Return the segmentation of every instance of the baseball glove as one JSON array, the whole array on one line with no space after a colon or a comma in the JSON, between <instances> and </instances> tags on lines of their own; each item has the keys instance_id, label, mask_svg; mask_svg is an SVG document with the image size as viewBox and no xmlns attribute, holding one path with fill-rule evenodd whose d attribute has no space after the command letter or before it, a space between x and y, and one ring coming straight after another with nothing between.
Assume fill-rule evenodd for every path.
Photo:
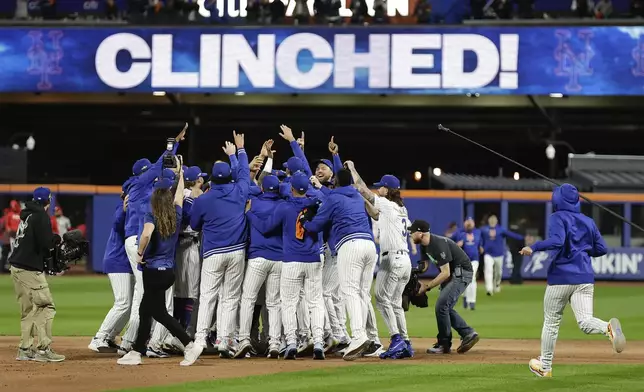
<instances>
[{"instance_id":1,"label":"baseball glove","mask_svg":"<svg viewBox=\"0 0 644 392\"><path fill-rule=\"evenodd\" d=\"M418 295L421 285L419 278L420 273L422 273L418 268L413 268L411 274L410 279L403 291L402 297L402 304L404 311L408 311L409 307L409 303L421 308L428 307L428 299L426 294Z\"/></svg>"}]
</instances>

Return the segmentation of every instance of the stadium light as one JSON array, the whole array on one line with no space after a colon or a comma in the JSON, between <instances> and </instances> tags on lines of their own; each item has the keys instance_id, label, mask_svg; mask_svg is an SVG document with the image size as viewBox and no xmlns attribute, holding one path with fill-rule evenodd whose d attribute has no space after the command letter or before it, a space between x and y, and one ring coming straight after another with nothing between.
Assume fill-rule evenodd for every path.
<instances>
[{"instance_id":1,"label":"stadium light","mask_svg":"<svg viewBox=\"0 0 644 392\"><path fill-rule=\"evenodd\" d=\"M162 91L156 91L152 93L154 95L152 96L157 96L161 97L166 95L166 92Z\"/></svg>"},{"instance_id":2,"label":"stadium light","mask_svg":"<svg viewBox=\"0 0 644 392\"><path fill-rule=\"evenodd\" d=\"M520 175L519 172L514 172L513 178L518 181L520 179Z\"/></svg>"},{"instance_id":3,"label":"stadium light","mask_svg":"<svg viewBox=\"0 0 644 392\"><path fill-rule=\"evenodd\" d=\"M417 182L421 180L422 176L421 172L420 171L416 171L414 174L414 178Z\"/></svg>"},{"instance_id":4,"label":"stadium light","mask_svg":"<svg viewBox=\"0 0 644 392\"><path fill-rule=\"evenodd\" d=\"M551 93L548 95L552 98L562 98L565 96L561 93Z\"/></svg>"},{"instance_id":5,"label":"stadium light","mask_svg":"<svg viewBox=\"0 0 644 392\"><path fill-rule=\"evenodd\" d=\"M29 136L29 137L26 142L26 146L27 150L31 151L34 150L35 146L35 139L32 137L34 136Z\"/></svg>"},{"instance_id":6,"label":"stadium light","mask_svg":"<svg viewBox=\"0 0 644 392\"><path fill-rule=\"evenodd\" d=\"M547 159L552 160L554 159L556 154L556 150L554 146L551 144L549 144L546 149L545 151Z\"/></svg>"},{"instance_id":7,"label":"stadium light","mask_svg":"<svg viewBox=\"0 0 644 392\"><path fill-rule=\"evenodd\" d=\"M440 176L442 174L442 170L439 168L434 168L433 171L434 176Z\"/></svg>"}]
</instances>

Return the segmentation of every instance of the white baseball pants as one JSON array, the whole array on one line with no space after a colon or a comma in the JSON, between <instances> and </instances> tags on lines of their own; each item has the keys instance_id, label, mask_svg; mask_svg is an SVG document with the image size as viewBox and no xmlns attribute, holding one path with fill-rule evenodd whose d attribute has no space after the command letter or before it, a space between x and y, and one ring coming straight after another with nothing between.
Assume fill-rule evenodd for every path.
<instances>
[{"instance_id":1,"label":"white baseball pants","mask_svg":"<svg viewBox=\"0 0 644 392\"><path fill-rule=\"evenodd\" d=\"M122 346L129 349L134 343L137 337L139 322L139 309L144 290L143 284L142 271L138 271L138 249L136 236L130 236L125 241L125 250L131 266L135 280L131 311L127 330L122 339L123 341Z\"/></svg>"},{"instance_id":2,"label":"white baseball pants","mask_svg":"<svg viewBox=\"0 0 644 392\"><path fill-rule=\"evenodd\" d=\"M382 316L389 330L389 336L400 335L404 340L408 340L407 325L403 307L402 306L402 293L410 278L411 272L411 261L408 254L396 254L392 252L380 258L380 267L376 277L375 295L376 301L376 305Z\"/></svg>"},{"instance_id":3,"label":"white baseball pants","mask_svg":"<svg viewBox=\"0 0 644 392\"><path fill-rule=\"evenodd\" d=\"M239 341L250 338L254 309L260 291L265 282L265 306L268 312L268 324L263 324L263 330L268 330L270 344L280 345L282 321L281 316L280 291L282 264L280 261L273 261L262 258L254 258L248 260L243 285L240 313L240 322Z\"/></svg>"},{"instance_id":4,"label":"white baseball pants","mask_svg":"<svg viewBox=\"0 0 644 392\"><path fill-rule=\"evenodd\" d=\"M176 262L174 291L176 298L184 298L199 299L199 290L201 271L201 261L199 251L199 243L189 238L184 238L179 240L175 258Z\"/></svg>"},{"instance_id":5,"label":"white baseball pants","mask_svg":"<svg viewBox=\"0 0 644 392\"><path fill-rule=\"evenodd\" d=\"M309 338L311 337L310 314L310 310L307 303L304 288L302 287L299 297L299 301L297 305L297 318L298 328L297 332L298 336L302 339Z\"/></svg>"},{"instance_id":6,"label":"white baseball pants","mask_svg":"<svg viewBox=\"0 0 644 392\"><path fill-rule=\"evenodd\" d=\"M504 256L499 256L495 257L485 254L484 257L484 275L486 290L489 294L490 293L498 292L501 283L502 277L502 271Z\"/></svg>"},{"instance_id":7,"label":"white baseball pants","mask_svg":"<svg viewBox=\"0 0 644 392\"><path fill-rule=\"evenodd\" d=\"M324 305L322 291L322 264L318 262L303 263L305 262L284 262L282 268L280 290L282 305L282 319L287 345L296 345L298 324L297 317L297 309L301 291L304 289L306 303L307 303L310 313L305 316L310 319L311 332L314 344L323 344L324 314Z\"/></svg>"},{"instance_id":8,"label":"white baseball pants","mask_svg":"<svg viewBox=\"0 0 644 392\"><path fill-rule=\"evenodd\" d=\"M373 279L377 256L375 245L371 240L357 239L348 241L341 246L338 252L338 268L340 284L341 296L345 304L350 320L350 325L353 339L361 339L367 337L366 328L367 319L369 316L369 307L371 303L371 297L370 290Z\"/></svg>"},{"instance_id":9,"label":"white baseball pants","mask_svg":"<svg viewBox=\"0 0 644 392\"><path fill-rule=\"evenodd\" d=\"M593 316L594 284L582 284L580 285L547 285L544 297L544 321L541 338L541 360L543 370L551 370L555 347L562 318L566 305L570 303L579 327L585 334L607 334L608 323Z\"/></svg>"},{"instance_id":10,"label":"white baseball pants","mask_svg":"<svg viewBox=\"0 0 644 392\"><path fill-rule=\"evenodd\" d=\"M212 322L215 305L219 296L220 300L217 313L217 339L232 340L237 329L237 320L244 273L245 257L245 248L229 253L215 254L203 260L201 276L199 306L195 340L205 347L205 340Z\"/></svg>"},{"instance_id":11,"label":"white baseball pants","mask_svg":"<svg viewBox=\"0 0 644 392\"><path fill-rule=\"evenodd\" d=\"M473 276L472 281L467 287L465 291L464 297L466 298L466 303L476 303L477 293L477 282L476 278L479 265L479 261L470 261L473 269Z\"/></svg>"},{"instance_id":12,"label":"white baseball pants","mask_svg":"<svg viewBox=\"0 0 644 392\"><path fill-rule=\"evenodd\" d=\"M134 290L135 279L133 275L129 273L110 273L108 274L114 297L114 303L112 307L108 312L96 335L100 339L108 339L113 340L124 328L129 318L132 305L132 298Z\"/></svg>"},{"instance_id":13,"label":"white baseball pants","mask_svg":"<svg viewBox=\"0 0 644 392\"><path fill-rule=\"evenodd\" d=\"M323 284L323 296L325 307L325 334L331 334L337 338L340 339L346 336L344 329L340 322L340 318L338 314L340 297L339 294L339 283L337 263L336 257L330 255L326 255L323 267L323 276L322 280Z\"/></svg>"}]
</instances>

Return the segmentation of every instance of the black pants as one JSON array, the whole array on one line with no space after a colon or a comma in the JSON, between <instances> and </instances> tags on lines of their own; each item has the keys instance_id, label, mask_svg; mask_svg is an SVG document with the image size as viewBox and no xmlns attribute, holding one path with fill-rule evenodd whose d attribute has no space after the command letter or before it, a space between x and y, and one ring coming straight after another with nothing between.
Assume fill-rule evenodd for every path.
<instances>
[{"instance_id":1,"label":"black pants","mask_svg":"<svg viewBox=\"0 0 644 392\"><path fill-rule=\"evenodd\" d=\"M144 356L146 351L146 344L149 337L152 325L152 319L162 324L171 334L179 339L184 346L187 346L192 340L182 327L181 324L168 313L165 302L165 292L174 284L175 278L173 269L161 270L143 268L143 279L144 291L140 306L139 314L140 322L136 341L133 348Z\"/></svg>"},{"instance_id":2,"label":"black pants","mask_svg":"<svg viewBox=\"0 0 644 392\"><path fill-rule=\"evenodd\" d=\"M472 272L466 271L462 271L462 276L457 277L452 275L449 281L441 287L440 293L435 305L435 313L437 322L438 332L437 339L439 344L446 348L451 348L452 342L452 328L457 331L462 339L474 332L474 331L454 309L454 307L459 297L465 290L472 280Z\"/></svg>"}]
</instances>

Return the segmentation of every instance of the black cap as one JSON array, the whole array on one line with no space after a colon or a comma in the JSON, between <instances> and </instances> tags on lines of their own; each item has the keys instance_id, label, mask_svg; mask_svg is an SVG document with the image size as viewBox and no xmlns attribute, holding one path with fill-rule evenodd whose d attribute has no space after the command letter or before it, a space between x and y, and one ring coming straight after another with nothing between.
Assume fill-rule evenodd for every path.
<instances>
[{"instance_id":1,"label":"black cap","mask_svg":"<svg viewBox=\"0 0 644 392\"><path fill-rule=\"evenodd\" d=\"M428 222L421 220L414 220L411 225L408 229L410 233L420 232L422 233L426 233L430 232L430 225Z\"/></svg>"}]
</instances>

